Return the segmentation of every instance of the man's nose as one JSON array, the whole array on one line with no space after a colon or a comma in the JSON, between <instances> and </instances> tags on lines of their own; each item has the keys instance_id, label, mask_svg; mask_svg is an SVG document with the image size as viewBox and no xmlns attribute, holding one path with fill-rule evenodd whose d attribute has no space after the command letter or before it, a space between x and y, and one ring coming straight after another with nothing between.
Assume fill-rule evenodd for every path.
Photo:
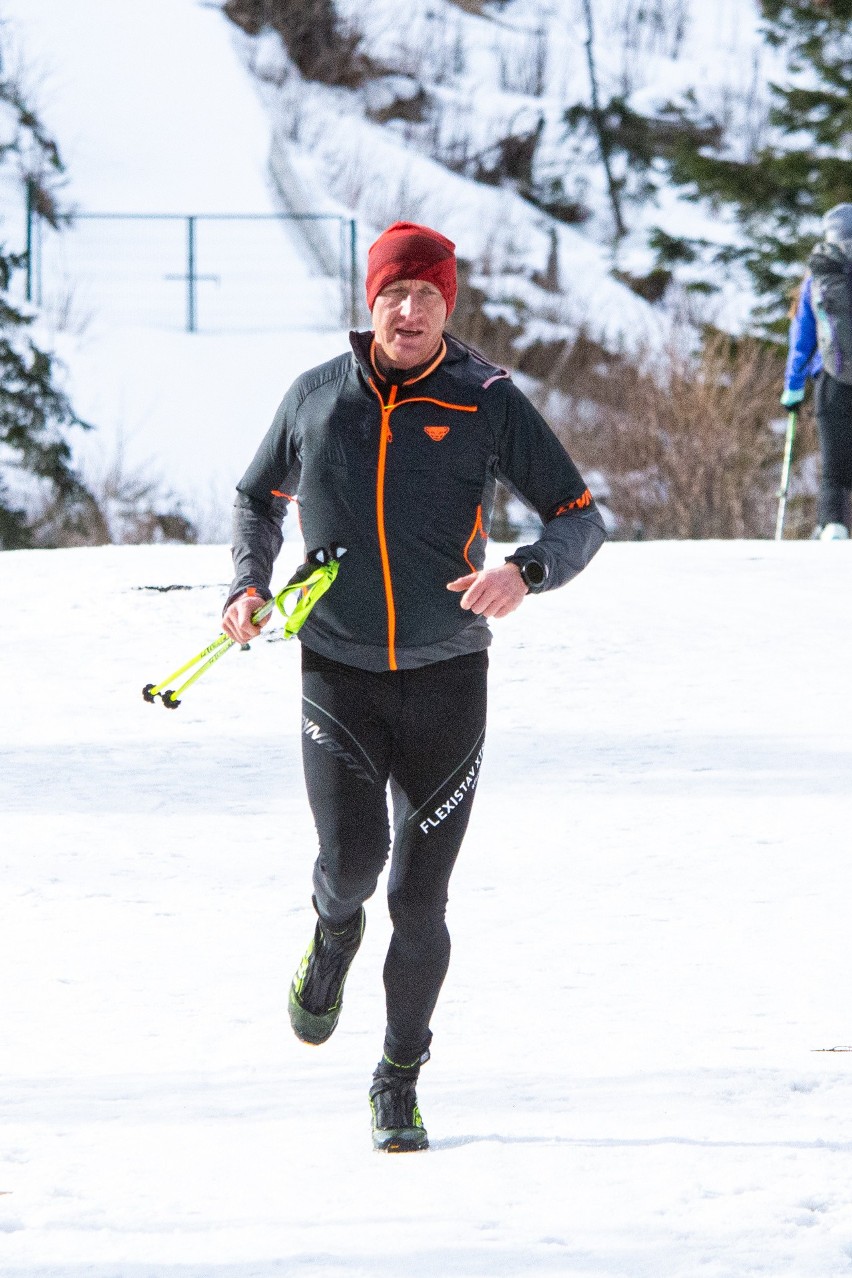
<instances>
[{"instance_id":1,"label":"man's nose","mask_svg":"<svg viewBox=\"0 0 852 1278\"><path fill-rule=\"evenodd\" d=\"M406 295L401 304L400 311L402 316L406 318L410 318L415 314L418 309L418 299L412 292Z\"/></svg>"}]
</instances>

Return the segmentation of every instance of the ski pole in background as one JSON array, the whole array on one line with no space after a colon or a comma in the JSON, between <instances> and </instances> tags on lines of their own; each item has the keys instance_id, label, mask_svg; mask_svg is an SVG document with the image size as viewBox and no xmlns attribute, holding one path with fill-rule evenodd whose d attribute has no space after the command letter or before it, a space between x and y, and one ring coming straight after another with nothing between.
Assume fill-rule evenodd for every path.
<instances>
[{"instance_id":1,"label":"ski pole in background","mask_svg":"<svg viewBox=\"0 0 852 1278\"><path fill-rule=\"evenodd\" d=\"M321 548L310 553L285 586L271 599L263 603L252 615L252 622L256 625L277 607L285 619L283 636L289 640L299 631L314 606L335 581L339 567L339 561L347 548L333 544L329 549ZM142 691L143 699L151 704L159 697L166 708L176 708L181 704L179 697L236 643L223 632L211 643L177 669L156 684L146 684ZM166 688L168 684L190 671L189 677L176 689ZM296 602L288 612L287 605L294 597Z\"/></svg>"},{"instance_id":2,"label":"ski pole in background","mask_svg":"<svg viewBox=\"0 0 852 1278\"><path fill-rule=\"evenodd\" d=\"M784 455L780 488L778 492L779 504L776 523L775 540L778 541L782 539L786 505L789 489L790 474L798 414L798 410L794 409L789 412L788 417Z\"/></svg>"}]
</instances>

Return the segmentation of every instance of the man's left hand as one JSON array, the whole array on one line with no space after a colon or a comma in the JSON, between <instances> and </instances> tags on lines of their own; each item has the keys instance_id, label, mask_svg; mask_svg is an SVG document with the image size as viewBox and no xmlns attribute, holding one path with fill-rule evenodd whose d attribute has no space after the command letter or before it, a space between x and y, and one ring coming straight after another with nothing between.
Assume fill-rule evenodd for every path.
<instances>
[{"instance_id":1,"label":"man's left hand","mask_svg":"<svg viewBox=\"0 0 852 1278\"><path fill-rule=\"evenodd\" d=\"M447 585L448 590L462 593L460 604L462 608L490 618L504 617L519 607L528 591L516 563L507 563L499 567L486 569L454 580Z\"/></svg>"}]
</instances>

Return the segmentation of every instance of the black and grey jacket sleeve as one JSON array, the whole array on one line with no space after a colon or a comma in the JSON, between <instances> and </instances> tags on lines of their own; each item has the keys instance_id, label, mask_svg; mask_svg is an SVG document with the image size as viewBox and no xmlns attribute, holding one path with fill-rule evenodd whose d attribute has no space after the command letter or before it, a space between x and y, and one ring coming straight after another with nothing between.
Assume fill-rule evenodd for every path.
<instances>
[{"instance_id":1,"label":"black and grey jacket sleeve","mask_svg":"<svg viewBox=\"0 0 852 1278\"><path fill-rule=\"evenodd\" d=\"M537 593L564 585L582 571L606 539L605 525L588 488L574 463L549 426L522 392L508 380L502 379L491 388L491 394L498 392L500 404L494 404L499 478L540 516L545 526L537 542L517 548L507 561L518 564L530 592Z\"/></svg>"},{"instance_id":2,"label":"black and grey jacket sleeve","mask_svg":"<svg viewBox=\"0 0 852 1278\"><path fill-rule=\"evenodd\" d=\"M251 586L265 599L271 598L270 586L274 564L283 542L282 525L298 485L299 462L296 453L293 427L300 398L298 382L286 395L254 459L238 485L234 508L232 551L235 575L230 585L225 607Z\"/></svg>"}]
</instances>

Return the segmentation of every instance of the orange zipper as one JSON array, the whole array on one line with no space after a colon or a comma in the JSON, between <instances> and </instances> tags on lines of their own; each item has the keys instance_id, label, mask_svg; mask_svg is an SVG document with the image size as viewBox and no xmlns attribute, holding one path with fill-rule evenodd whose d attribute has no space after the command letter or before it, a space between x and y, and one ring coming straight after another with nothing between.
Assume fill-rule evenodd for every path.
<instances>
[{"instance_id":1,"label":"orange zipper","mask_svg":"<svg viewBox=\"0 0 852 1278\"><path fill-rule=\"evenodd\" d=\"M487 538L482 521L482 507L480 503L477 508L475 524L470 536L463 550L463 557L473 573L477 570L467 554L478 532L484 540Z\"/></svg>"},{"instance_id":2,"label":"orange zipper","mask_svg":"<svg viewBox=\"0 0 852 1278\"><path fill-rule=\"evenodd\" d=\"M384 498L387 457L387 447L393 438L390 423L391 415L396 407L415 402L427 402L453 411L468 412L477 412L479 407L452 404L429 397L413 397L397 402L398 387L394 383L391 387L387 403L385 403L375 382L370 378L368 383L380 402L381 412L376 499L377 530L386 602L388 630L388 660L390 670L397 670L395 647L396 616L385 524ZM465 550L469 547L478 530L485 536L481 521L481 506L477 513L477 524Z\"/></svg>"},{"instance_id":3,"label":"orange zipper","mask_svg":"<svg viewBox=\"0 0 852 1278\"><path fill-rule=\"evenodd\" d=\"M397 385L392 385L387 405L382 399L381 395L375 385L370 382L381 403L381 418L376 497L377 527L386 601L388 625L388 657L390 670L396 670L395 642L396 618L385 526L384 507L384 494L387 448L392 439L390 420L397 394Z\"/></svg>"}]
</instances>

